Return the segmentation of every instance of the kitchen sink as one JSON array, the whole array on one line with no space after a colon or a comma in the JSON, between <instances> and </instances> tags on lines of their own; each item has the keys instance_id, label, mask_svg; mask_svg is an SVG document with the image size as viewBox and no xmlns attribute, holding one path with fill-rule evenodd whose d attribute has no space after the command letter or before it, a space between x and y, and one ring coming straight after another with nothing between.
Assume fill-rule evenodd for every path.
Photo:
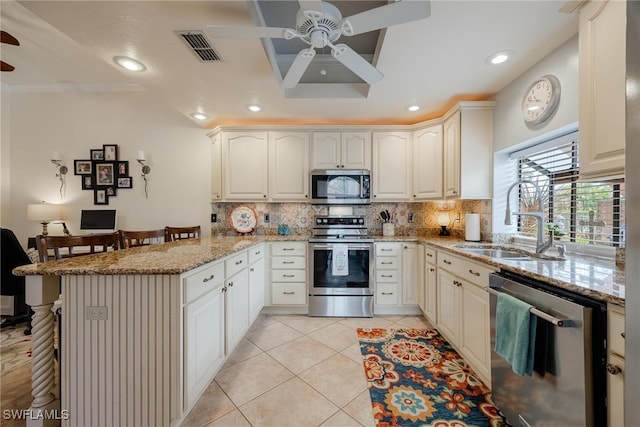
<instances>
[{"instance_id":1,"label":"kitchen sink","mask_svg":"<svg viewBox=\"0 0 640 427\"><path fill-rule=\"evenodd\" d=\"M474 254L486 256L493 258L500 259L521 259L532 258L529 254L513 250L501 249L477 248L464 248L465 251Z\"/></svg>"}]
</instances>

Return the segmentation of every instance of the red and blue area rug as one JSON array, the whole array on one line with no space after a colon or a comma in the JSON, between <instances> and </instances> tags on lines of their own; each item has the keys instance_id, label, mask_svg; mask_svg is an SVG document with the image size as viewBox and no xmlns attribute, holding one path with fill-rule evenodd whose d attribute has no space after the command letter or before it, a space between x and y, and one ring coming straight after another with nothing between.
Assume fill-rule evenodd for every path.
<instances>
[{"instance_id":1,"label":"red and blue area rug","mask_svg":"<svg viewBox=\"0 0 640 427\"><path fill-rule=\"evenodd\" d=\"M508 425L491 400L491 393L465 361L435 329L396 329L358 328L357 331L373 408L374 418L378 427L437 427L504 426Z\"/></svg>"}]
</instances>

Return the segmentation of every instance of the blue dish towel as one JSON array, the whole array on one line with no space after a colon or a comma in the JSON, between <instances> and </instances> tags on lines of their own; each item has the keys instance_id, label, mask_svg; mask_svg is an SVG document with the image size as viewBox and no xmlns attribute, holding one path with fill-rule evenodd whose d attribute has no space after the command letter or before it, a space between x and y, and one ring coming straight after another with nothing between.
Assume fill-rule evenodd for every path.
<instances>
[{"instance_id":1,"label":"blue dish towel","mask_svg":"<svg viewBox=\"0 0 640 427\"><path fill-rule=\"evenodd\" d=\"M512 366L512 371L521 376L526 375L531 376L533 371L534 354L535 346L536 316L530 313L532 305L504 293L500 293L497 298L496 315L496 338L494 350Z\"/></svg>"}]
</instances>

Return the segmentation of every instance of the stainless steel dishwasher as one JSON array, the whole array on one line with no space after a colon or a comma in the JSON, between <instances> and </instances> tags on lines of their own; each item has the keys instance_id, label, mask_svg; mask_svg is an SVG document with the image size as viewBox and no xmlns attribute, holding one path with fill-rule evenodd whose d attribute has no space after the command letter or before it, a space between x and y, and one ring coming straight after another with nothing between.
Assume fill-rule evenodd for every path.
<instances>
[{"instance_id":1,"label":"stainless steel dishwasher","mask_svg":"<svg viewBox=\"0 0 640 427\"><path fill-rule=\"evenodd\" d=\"M486 290L490 293L492 364L492 387L493 401L513 426L562 426L566 427L591 426L606 426L606 377L605 373L606 353L606 304L587 297L562 290L545 283L536 281L503 271L490 275L490 285ZM511 366L493 350L495 346L495 335L497 295L504 292L533 306L531 313L537 316L534 365L533 376L520 376L514 373Z\"/></svg>"}]
</instances>

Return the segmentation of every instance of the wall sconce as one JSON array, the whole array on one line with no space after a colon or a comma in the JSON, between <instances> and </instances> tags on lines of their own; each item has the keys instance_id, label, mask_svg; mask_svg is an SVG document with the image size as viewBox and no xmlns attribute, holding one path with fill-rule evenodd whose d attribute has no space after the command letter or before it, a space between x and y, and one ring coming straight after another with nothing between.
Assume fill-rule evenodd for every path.
<instances>
[{"instance_id":1,"label":"wall sconce","mask_svg":"<svg viewBox=\"0 0 640 427\"><path fill-rule=\"evenodd\" d=\"M42 202L43 203L32 204L28 204L27 209L27 216L29 220L38 221L43 225L42 233L43 237L48 235L48 224L61 219L61 205L49 204Z\"/></svg>"},{"instance_id":2,"label":"wall sconce","mask_svg":"<svg viewBox=\"0 0 640 427\"><path fill-rule=\"evenodd\" d=\"M57 171L56 176L60 181L60 190L59 190L61 198L62 199L64 195L65 191L65 176L68 172L68 168L62 164L60 155L57 151L52 154L51 162L57 167Z\"/></svg>"},{"instance_id":3,"label":"wall sconce","mask_svg":"<svg viewBox=\"0 0 640 427\"><path fill-rule=\"evenodd\" d=\"M144 185L145 197L148 198L147 181L147 176L150 172L151 168L147 165L145 164L146 160L144 151L138 151L137 161L141 166L141 177L142 177L144 181Z\"/></svg>"},{"instance_id":4,"label":"wall sconce","mask_svg":"<svg viewBox=\"0 0 640 427\"><path fill-rule=\"evenodd\" d=\"M438 223L441 227L441 232L440 230L439 236L450 236L450 232L447 229L450 220L448 212L440 212L438 216Z\"/></svg>"}]
</instances>

